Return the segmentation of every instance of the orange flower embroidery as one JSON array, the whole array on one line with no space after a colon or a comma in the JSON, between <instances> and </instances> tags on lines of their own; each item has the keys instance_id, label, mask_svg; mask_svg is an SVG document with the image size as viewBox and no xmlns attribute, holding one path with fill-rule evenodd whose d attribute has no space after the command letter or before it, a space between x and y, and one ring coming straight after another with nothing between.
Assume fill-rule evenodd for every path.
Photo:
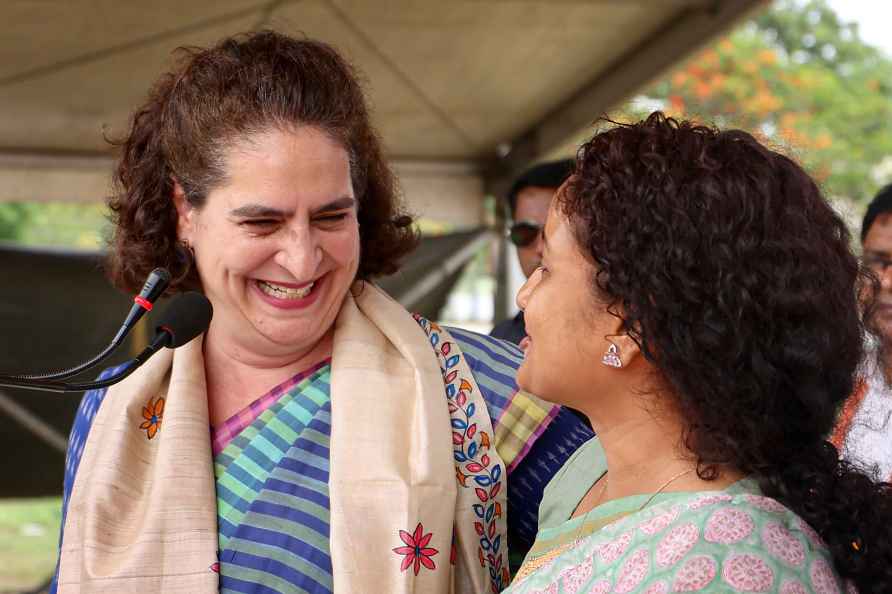
<instances>
[{"instance_id":1,"label":"orange flower embroidery","mask_svg":"<svg viewBox=\"0 0 892 594\"><path fill-rule=\"evenodd\" d=\"M140 426L140 429L146 430L148 439L152 439L160 429L165 402L164 398L159 398L156 400L150 398L149 402L143 409L142 415L145 420Z\"/></svg>"}]
</instances>

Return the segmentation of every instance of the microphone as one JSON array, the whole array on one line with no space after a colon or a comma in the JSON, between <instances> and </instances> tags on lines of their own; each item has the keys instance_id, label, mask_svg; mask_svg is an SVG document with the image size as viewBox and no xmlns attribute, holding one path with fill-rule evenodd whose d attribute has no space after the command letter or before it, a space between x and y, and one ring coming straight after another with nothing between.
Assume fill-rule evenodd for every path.
<instances>
[{"instance_id":1,"label":"microphone","mask_svg":"<svg viewBox=\"0 0 892 594\"><path fill-rule=\"evenodd\" d=\"M189 342L206 331L210 324L213 313L213 308L205 296L196 292L187 292L174 297L162 315L156 327L156 333L150 344L115 375L105 379L88 382L70 383L48 380L14 379L0 378L0 386L55 392L78 392L111 386L121 381L127 377L159 350L164 347L175 349Z\"/></svg>"},{"instance_id":2,"label":"microphone","mask_svg":"<svg viewBox=\"0 0 892 594\"><path fill-rule=\"evenodd\" d=\"M141 291L134 299L134 303L124 322L112 341L104 350L91 359L76 366L61 371L38 374L18 374L14 375L0 374L0 380L57 380L71 377L95 366L110 355L123 341L138 321L143 317L145 313L151 310L155 301L166 289L170 281L170 274L165 268L156 268L149 275Z\"/></svg>"},{"instance_id":3,"label":"microphone","mask_svg":"<svg viewBox=\"0 0 892 594\"><path fill-rule=\"evenodd\" d=\"M119 344L145 313L152 310L154 302L164 291L167 287L170 281L170 273L165 269L160 267L153 270L149 275L142 289L138 295L134 297L134 304L121 327L112 342Z\"/></svg>"},{"instance_id":4,"label":"microphone","mask_svg":"<svg viewBox=\"0 0 892 594\"><path fill-rule=\"evenodd\" d=\"M156 337L165 334L169 337L169 342L163 345L172 349L180 347L206 331L210 324L213 314L213 308L209 300L201 293L191 291L180 294L173 298L156 325Z\"/></svg>"}]
</instances>

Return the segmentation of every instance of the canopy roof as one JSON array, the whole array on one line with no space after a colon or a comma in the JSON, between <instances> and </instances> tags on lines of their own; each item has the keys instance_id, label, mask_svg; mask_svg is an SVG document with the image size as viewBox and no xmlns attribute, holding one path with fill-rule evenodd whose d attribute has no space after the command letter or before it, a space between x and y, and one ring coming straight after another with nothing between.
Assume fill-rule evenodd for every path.
<instances>
[{"instance_id":1,"label":"canopy roof","mask_svg":"<svg viewBox=\"0 0 892 594\"><path fill-rule=\"evenodd\" d=\"M501 194L511 177L533 161L571 149L573 141L592 120L762 3L758 0L162 0L151 2L6 0L0 15L0 200L100 201L107 193L112 154L103 137L123 134L129 114L143 99L150 85L170 63L172 49L184 45L207 46L230 34L264 27L321 39L338 47L363 72L376 123L411 206L417 213L473 229L481 223L485 193ZM67 364L101 347L127 305L125 298L109 291L91 256L8 249L2 252L7 292L0 296L0 315L8 327L0 351L8 371L24 367L42 369ZM77 399L0 390L0 411L19 421L0 442L8 450L34 434L28 456L10 457L2 471L19 479L0 496L51 493L58 489L65 439ZM409 307L434 315L464 264L491 235L478 230L427 240L401 274L384 282ZM71 321L70 305L92 303L92 333L52 333ZM51 288L52 281L74 289L81 297L62 291L33 291L36 283ZM20 343L23 335L48 339Z\"/></svg>"},{"instance_id":2,"label":"canopy roof","mask_svg":"<svg viewBox=\"0 0 892 594\"><path fill-rule=\"evenodd\" d=\"M130 112L142 101L151 83L170 63L172 49L182 45L209 45L230 34L264 27L329 41L347 55L365 76L376 123L395 165L418 172L419 162L427 177L477 177L484 183L474 193L497 189L517 170L563 146L597 116L761 3L757 0L219 0L159 0L150 3L103 0L56 2L16 0L3 5L0 37L0 200L96 200L106 194L109 148L102 135L122 133Z\"/></svg>"}]
</instances>

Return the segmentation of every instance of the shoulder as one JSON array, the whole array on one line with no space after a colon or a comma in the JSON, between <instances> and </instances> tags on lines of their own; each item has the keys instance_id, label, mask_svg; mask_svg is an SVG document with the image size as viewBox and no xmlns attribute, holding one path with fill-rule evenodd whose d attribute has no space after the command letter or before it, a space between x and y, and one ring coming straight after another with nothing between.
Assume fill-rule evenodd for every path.
<instances>
[{"instance_id":1,"label":"shoulder","mask_svg":"<svg viewBox=\"0 0 892 594\"><path fill-rule=\"evenodd\" d=\"M75 478L87 439L94 420L104 400L108 388L102 388L85 392L77 409L69 436L68 446L66 452L63 485L62 513L60 531L60 546L62 541L69 503ZM100 373L97 379L105 379L122 370L125 365L109 368ZM57 591L58 567L57 562L56 571L48 590L53 594Z\"/></svg>"},{"instance_id":2,"label":"shoulder","mask_svg":"<svg viewBox=\"0 0 892 594\"><path fill-rule=\"evenodd\" d=\"M523 362L523 353L514 343L458 328L448 327L447 330L463 354L468 365L486 397L488 392L508 399L518 390L516 379L517 371ZM497 405L500 410L504 408L507 402Z\"/></svg>"},{"instance_id":3,"label":"shoulder","mask_svg":"<svg viewBox=\"0 0 892 594\"><path fill-rule=\"evenodd\" d=\"M90 430L108 389L102 388L85 392L78 407L70 432L65 467L64 482L65 504L70 492ZM124 365L106 369L96 379L106 379L123 369Z\"/></svg>"},{"instance_id":4,"label":"shoulder","mask_svg":"<svg viewBox=\"0 0 892 594\"><path fill-rule=\"evenodd\" d=\"M606 459L597 437L592 437L572 453L544 488L541 504L539 510L539 528L546 528L556 526L568 520L576 506L591 486L606 470Z\"/></svg>"},{"instance_id":5,"label":"shoulder","mask_svg":"<svg viewBox=\"0 0 892 594\"><path fill-rule=\"evenodd\" d=\"M784 592L815 592L844 591L844 584L834 570L830 553L820 536L797 515L775 500L751 493L735 494L725 491L699 493L666 502L642 513L635 514L615 524L616 542L624 544L624 552L618 561L619 567L646 557L653 560L655 576L664 578L668 586L680 591L726 587L735 591Z\"/></svg>"},{"instance_id":6,"label":"shoulder","mask_svg":"<svg viewBox=\"0 0 892 594\"><path fill-rule=\"evenodd\" d=\"M498 338L455 327L447 327L448 331L465 355L469 362L476 361L504 366L516 371L523 361L523 352L512 342Z\"/></svg>"},{"instance_id":7,"label":"shoulder","mask_svg":"<svg viewBox=\"0 0 892 594\"><path fill-rule=\"evenodd\" d=\"M567 460L546 488L548 490L559 490L566 480L573 480L572 475L578 472L584 473L591 486L607 469L604 451L597 437L593 437L579 446Z\"/></svg>"},{"instance_id":8,"label":"shoulder","mask_svg":"<svg viewBox=\"0 0 892 594\"><path fill-rule=\"evenodd\" d=\"M523 360L523 353L514 345L508 342L466 330L452 327L443 328L421 316L415 314L415 319L428 336L432 347L438 355L446 358L447 368L451 357L457 356L454 346L461 352L487 404L491 418L495 421L499 419L517 391L516 373ZM442 336L445 328L455 345L448 345Z\"/></svg>"},{"instance_id":9,"label":"shoulder","mask_svg":"<svg viewBox=\"0 0 892 594\"><path fill-rule=\"evenodd\" d=\"M90 390L84 393L77 411L73 425L72 430L82 431L90 427L104 399L108 388L99 388L101 389ZM99 374L96 380L104 380L114 375L125 368L126 364L106 369Z\"/></svg>"},{"instance_id":10,"label":"shoulder","mask_svg":"<svg viewBox=\"0 0 892 594\"><path fill-rule=\"evenodd\" d=\"M476 364L489 364L506 371L515 371L523 361L523 352L514 344L508 341L455 327L443 327L417 314L412 314L414 318L429 338L433 348L442 347L440 337L445 329L461 350L470 366L474 368Z\"/></svg>"}]
</instances>

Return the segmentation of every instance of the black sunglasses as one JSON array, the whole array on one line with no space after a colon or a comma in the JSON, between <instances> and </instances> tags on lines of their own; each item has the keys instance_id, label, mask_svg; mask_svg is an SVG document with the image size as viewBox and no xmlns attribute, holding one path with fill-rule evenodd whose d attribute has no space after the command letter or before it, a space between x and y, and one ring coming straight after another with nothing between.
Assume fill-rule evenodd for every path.
<instances>
[{"instance_id":1,"label":"black sunglasses","mask_svg":"<svg viewBox=\"0 0 892 594\"><path fill-rule=\"evenodd\" d=\"M526 247L534 243L541 232L544 226L531 221L519 221L512 224L509 229L508 238L516 247Z\"/></svg>"}]
</instances>

